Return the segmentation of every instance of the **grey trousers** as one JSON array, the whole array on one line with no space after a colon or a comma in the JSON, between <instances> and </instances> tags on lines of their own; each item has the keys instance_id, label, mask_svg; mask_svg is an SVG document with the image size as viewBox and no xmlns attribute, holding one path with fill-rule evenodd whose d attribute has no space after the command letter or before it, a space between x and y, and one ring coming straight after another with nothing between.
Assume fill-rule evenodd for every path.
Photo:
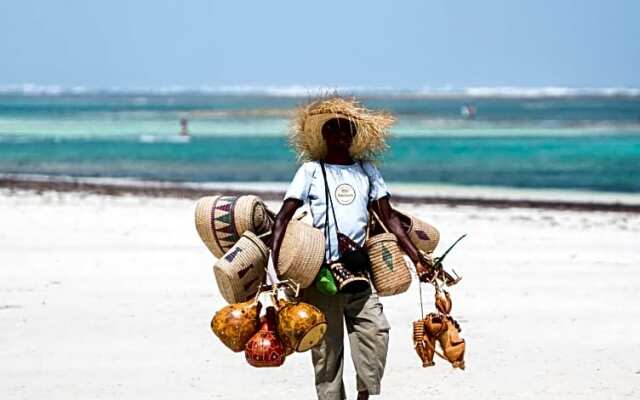
<instances>
[{"instance_id":1,"label":"grey trousers","mask_svg":"<svg viewBox=\"0 0 640 400\"><path fill-rule=\"evenodd\" d=\"M370 289L354 294L339 294L332 296L323 295L312 286L304 290L304 300L324 311L328 324L328 329L321 343L311 350L315 374L315 384L319 400L343 400L347 398L342 378L344 361L343 328L343 320L346 324L352 358L357 376L357 391L367 390L372 396L380 393L380 384L384 371L388 347L388 341L390 326L385 316L377 295L372 293Z\"/></svg>"}]
</instances>

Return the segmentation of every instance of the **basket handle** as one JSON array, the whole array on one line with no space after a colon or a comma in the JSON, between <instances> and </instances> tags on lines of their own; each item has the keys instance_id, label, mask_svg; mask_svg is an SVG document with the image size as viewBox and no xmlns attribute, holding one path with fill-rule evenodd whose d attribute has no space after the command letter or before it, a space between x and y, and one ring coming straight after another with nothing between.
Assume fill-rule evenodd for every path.
<instances>
[{"instance_id":1,"label":"basket handle","mask_svg":"<svg viewBox=\"0 0 640 400\"><path fill-rule=\"evenodd\" d=\"M370 215L367 221L365 236L365 242L369 240L370 234L370 229L372 221L371 220Z\"/></svg>"},{"instance_id":2,"label":"basket handle","mask_svg":"<svg viewBox=\"0 0 640 400\"><path fill-rule=\"evenodd\" d=\"M276 214L265 205L265 209L268 217L269 217L271 223L275 222Z\"/></svg>"},{"instance_id":3,"label":"basket handle","mask_svg":"<svg viewBox=\"0 0 640 400\"><path fill-rule=\"evenodd\" d=\"M270 219L272 223L275 222L276 216L276 214L272 211L269 209L265 207L267 214L267 215ZM299 221L307 215L308 213L307 211L303 211L301 214L294 218Z\"/></svg>"},{"instance_id":4,"label":"basket handle","mask_svg":"<svg viewBox=\"0 0 640 400\"><path fill-rule=\"evenodd\" d=\"M267 231L261 234L256 236L257 238L262 239L267 236L271 235L272 233L272 231L270 230Z\"/></svg>"},{"instance_id":5,"label":"basket handle","mask_svg":"<svg viewBox=\"0 0 640 400\"><path fill-rule=\"evenodd\" d=\"M382 227L385 232L385 233L389 233L389 231L381 220L378 216L376 212L372 210L370 211L377 223L379 223Z\"/></svg>"}]
</instances>

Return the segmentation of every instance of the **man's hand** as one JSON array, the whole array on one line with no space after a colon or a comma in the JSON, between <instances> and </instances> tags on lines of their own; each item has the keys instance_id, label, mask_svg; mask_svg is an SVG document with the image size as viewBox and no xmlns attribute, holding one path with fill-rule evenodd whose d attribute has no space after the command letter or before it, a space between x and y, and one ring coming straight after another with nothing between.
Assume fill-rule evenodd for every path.
<instances>
[{"instance_id":1,"label":"man's hand","mask_svg":"<svg viewBox=\"0 0 640 400\"><path fill-rule=\"evenodd\" d=\"M428 283L433 282L436 278L443 282L446 286L452 286L458 283L462 279L454 272L455 277L443 269L443 264L438 262L439 258L433 258L431 254L420 253L419 261L414 263L416 267L416 271L420 281Z\"/></svg>"},{"instance_id":2,"label":"man's hand","mask_svg":"<svg viewBox=\"0 0 640 400\"><path fill-rule=\"evenodd\" d=\"M420 281L425 282L431 282L435 277L435 271L433 268L433 263L434 265L433 259L429 256L425 254L421 254L419 260L415 263L416 271Z\"/></svg>"}]
</instances>

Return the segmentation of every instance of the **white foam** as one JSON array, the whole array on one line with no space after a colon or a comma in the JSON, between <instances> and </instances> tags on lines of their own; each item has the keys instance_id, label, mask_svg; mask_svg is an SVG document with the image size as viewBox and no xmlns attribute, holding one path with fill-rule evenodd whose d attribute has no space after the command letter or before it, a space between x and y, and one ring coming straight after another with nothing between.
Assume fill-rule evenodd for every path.
<instances>
[{"instance_id":1,"label":"white foam","mask_svg":"<svg viewBox=\"0 0 640 400\"><path fill-rule=\"evenodd\" d=\"M393 97L457 97L484 98L523 98L606 97L640 97L640 88L626 87L598 87L586 88L555 86L532 87L520 86L489 86L457 87L453 86L409 88L396 88L388 86L336 85L309 85L305 84L279 85L209 85L192 86L173 85L154 87L130 87L88 88L83 86L43 85L31 83L22 83L0 86L0 94L19 94L33 96L54 96L66 94L128 94L135 95L144 94L167 95L191 93L217 95L255 95L279 97L306 97L335 92L345 94L368 95L379 95Z\"/></svg>"},{"instance_id":2,"label":"white foam","mask_svg":"<svg viewBox=\"0 0 640 400\"><path fill-rule=\"evenodd\" d=\"M576 97L591 96L604 97L627 96L633 97L640 96L640 89L634 88L617 87L599 88L582 88L560 87L553 86L545 87L513 87L507 86L505 87L472 87L464 89L463 93L471 97L497 97L520 98L570 97Z\"/></svg>"}]
</instances>

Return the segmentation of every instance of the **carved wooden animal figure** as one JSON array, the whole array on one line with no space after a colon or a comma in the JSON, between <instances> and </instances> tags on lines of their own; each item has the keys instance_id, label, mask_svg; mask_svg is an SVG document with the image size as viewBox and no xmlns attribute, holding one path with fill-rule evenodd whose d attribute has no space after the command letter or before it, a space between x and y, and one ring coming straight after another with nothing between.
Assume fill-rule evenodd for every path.
<instances>
[{"instance_id":1,"label":"carved wooden animal figure","mask_svg":"<svg viewBox=\"0 0 640 400\"><path fill-rule=\"evenodd\" d=\"M424 320L413 321L413 335L414 347L417 354L423 363L423 367L429 367L435 365L433 361L434 352L432 347L430 347L428 343L425 343L425 341L430 339L424 335ZM433 346L435 346L435 339L433 339Z\"/></svg>"},{"instance_id":2,"label":"carved wooden animal figure","mask_svg":"<svg viewBox=\"0 0 640 400\"><path fill-rule=\"evenodd\" d=\"M436 289L435 294L435 305L436 309L442 313L447 315L451 313L452 303L451 298L449 294L446 290L442 290Z\"/></svg>"},{"instance_id":3,"label":"carved wooden animal figure","mask_svg":"<svg viewBox=\"0 0 640 400\"><path fill-rule=\"evenodd\" d=\"M438 340L443 351L444 356L451 362L453 367L456 368L465 369L464 355L465 349L465 340L459 336L460 330L459 323L449 316L443 316L442 320L443 320L445 328L443 332L438 336Z\"/></svg>"},{"instance_id":4,"label":"carved wooden animal figure","mask_svg":"<svg viewBox=\"0 0 640 400\"><path fill-rule=\"evenodd\" d=\"M443 315L436 313L429 313L424 319L424 323L425 335L436 338L440 336L446 329L445 319L444 321Z\"/></svg>"}]
</instances>

